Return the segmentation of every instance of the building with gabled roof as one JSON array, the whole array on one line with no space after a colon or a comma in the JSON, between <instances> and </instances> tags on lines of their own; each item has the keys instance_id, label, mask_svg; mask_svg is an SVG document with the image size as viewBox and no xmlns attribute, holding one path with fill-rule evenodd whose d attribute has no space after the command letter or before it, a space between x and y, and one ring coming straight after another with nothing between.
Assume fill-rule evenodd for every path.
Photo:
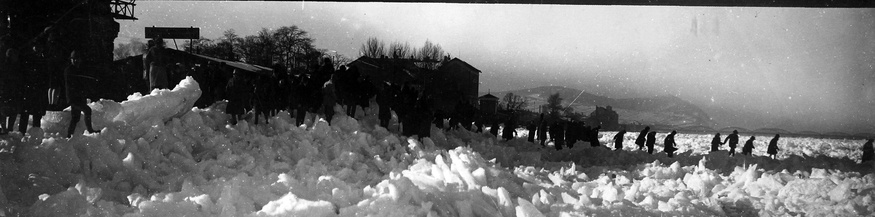
<instances>
[{"instance_id":1,"label":"building with gabled roof","mask_svg":"<svg viewBox=\"0 0 875 217\"><path fill-rule=\"evenodd\" d=\"M478 99L480 107L480 111L484 114L491 115L491 114L495 114L497 111L499 98L495 96L490 93L487 93L487 94L479 97Z\"/></svg>"},{"instance_id":2,"label":"building with gabled roof","mask_svg":"<svg viewBox=\"0 0 875 217\"><path fill-rule=\"evenodd\" d=\"M452 112L459 100L465 100L472 104L478 103L479 75L481 71L468 63L457 58L451 59L447 57L440 61L423 60L400 58L375 58L363 56L346 65L358 70L361 75L370 77L373 83L387 82L401 84L408 82L422 83L426 91L432 95L435 102L434 109L446 112Z\"/></svg>"}]
</instances>

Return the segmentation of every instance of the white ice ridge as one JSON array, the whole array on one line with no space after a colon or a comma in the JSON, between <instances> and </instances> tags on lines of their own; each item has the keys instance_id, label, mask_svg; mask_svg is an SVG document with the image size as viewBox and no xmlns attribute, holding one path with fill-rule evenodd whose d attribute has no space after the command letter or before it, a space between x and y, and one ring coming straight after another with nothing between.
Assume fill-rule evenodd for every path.
<instances>
[{"instance_id":1,"label":"white ice ridge","mask_svg":"<svg viewBox=\"0 0 875 217\"><path fill-rule=\"evenodd\" d=\"M585 143L560 152L517 139L506 142L497 140L490 135L461 130L444 131L433 127L430 138L408 138L376 125L376 105L369 107L365 116L357 120L338 113L330 126L323 120L300 128L285 111L270 119L270 124L252 125L245 121L229 126L221 104L205 109L188 109L200 93L195 82L189 78L172 90L157 90L146 96L131 96L126 102L116 103L103 100L89 105L96 111L95 126L104 129L100 134L77 135L68 140L57 134L65 129L64 115L57 114L47 119L46 134L3 140L23 146L23 163L3 162L0 166L6 177L26 177L4 182L0 197L0 211L31 216L440 216L714 216L759 215L869 216L875 214L875 176L870 169L850 168L844 164L819 164L828 161L815 159L804 164L836 167L795 171L763 170L763 166L737 162L754 158L730 158L723 152L701 156L682 154L672 159L631 150L619 152L600 147L591 148ZM794 161L774 161L769 164L800 164ZM11 202L5 198L20 198L22 202ZM597 166L592 162L609 162Z\"/></svg>"}]
</instances>

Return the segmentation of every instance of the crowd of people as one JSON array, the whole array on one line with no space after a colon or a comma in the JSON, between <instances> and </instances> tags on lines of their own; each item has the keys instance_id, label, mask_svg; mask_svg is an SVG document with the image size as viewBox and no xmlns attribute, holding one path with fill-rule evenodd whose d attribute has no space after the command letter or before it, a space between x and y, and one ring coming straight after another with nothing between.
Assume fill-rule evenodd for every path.
<instances>
[{"instance_id":1,"label":"crowd of people","mask_svg":"<svg viewBox=\"0 0 875 217\"><path fill-rule=\"evenodd\" d=\"M89 132L98 132L91 127L90 119L91 109L85 105L91 93L89 86L98 79L89 75L87 67L81 51L63 49L55 33L48 36L27 44L28 49L19 50L19 45L15 43L10 35L0 36L0 135L4 135L14 131L15 122L18 121L18 131L25 134L29 126L39 128L41 124L41 120L48 110L54 110L58 111L70 104L73 119L70 123L67 136L71 137L81 115L85 113L85 124Z\"/></svg>"},{"instance_id":2,"label":"crowd of people","mask_svg":"<svg viewBox=\"0 0 875 217\"><path fill-rule=\"evenodd\" d=\"M378 108L379 125L387 129L395 112L402 136L430 137L431 127L454 129L462 128L481 133L489 125L489 133L498 138L500 128L502 140L517 139L518 116L512 112L502 118L486 117L470 101L460 98L452 111L435 110L433 92L425 89L421 81L407 81L400 84L386 81L374 81L354 67L341 66L336 70L330 58L325 58L312 70L293 70L274 64L272 74L266 75L234 70L223 63L212 62L203 66L171 61L164 52L163 39L152 42L143 57L143 80L147 81L149 89L165 89L187 76L191 76L200 84L203 94L195 105L199 107L209 106L218 101L227 101L225 112L230 115L230 124L235 124L247 114L254 114L253 120L256 125L263 115L266 123L274 115L284 110L295 117L296 125L303 125L308 112L322 117L331 122L336 104L349 116L354 118L359 107L368 108L373 98ZM86 64L78 50L63 54L45 47L53 42L51 35L42 43L34 43L30 50L22 52L12 47L8 37L0 38L0 82L0 135L11 133L17 118L19 132L25 133L29 126L39 128L42 116L53 106L70 105L71 119L66 137L71 137L83 113L87 132L97 133L91 123L91 108L86 105L91 93L89 86L98 79L88 75ZM598 133L602 126L589 126L581 121L545 118L544 114L522 126L529 131L527 141L546 147L547 143L552 142L555 149L573 148L576 142L582 141L594 146L600 146ZM710 151L719 151L721 145L728 144L729 156L734 156L739 142L738 132L734 131L723 140L718 132L712 140ZM653 154L657 133L646 126L637 136L635 142L639 149ZM673 131L664 138L663 150L671 158L677 150L674 138L677 132ZM779 135L775 135L768 144L766 153L773 159L777 157ZM741 147L741 155L752 155L756 136L751 136ZM863 161L872 161L874 157L871 138L863 147ZM622 130L613 137L615 150L622 150L626 131Z\"/></svg>"}]
</instances>

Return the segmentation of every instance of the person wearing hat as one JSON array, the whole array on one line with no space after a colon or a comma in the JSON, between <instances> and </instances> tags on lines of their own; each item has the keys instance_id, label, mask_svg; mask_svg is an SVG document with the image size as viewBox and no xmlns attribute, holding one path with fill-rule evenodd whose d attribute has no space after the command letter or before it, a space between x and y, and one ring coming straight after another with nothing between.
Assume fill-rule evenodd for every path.
<instances>
[{"instance_id":1,"label":"person wearing hat","mask_svg":"<svg viewBox=\"0 0 875 217\"><path fill-rule=\"evenodd\" d=\"M85 125L89 133L95 133L99 131L93 130L91 118L92 110L86 103L86 93L87 93L84 79L88 79L91 78L85 75L85 68L82 64L82 56L73 50L70 55L71 65L67 67L64 73L65 83L67 98L71 108L71 116L72 118L69 125L67 137L70 138L74 132L80 118L81 113L85 113Z\"/></svg>"},{"instance_id":2,"label":"person wearing hat","mask_svg":"<svg viewBox=\"0 0 875 217\"><path fill-rule=\"evenodd\" d=\"M163 39L159 36L154 39L154 46L151 47L144 56L144 74L149 80L150 90L158 88L159 89L165 89L169 88L167 71L166 66L166 58L164 55L164 44Z\"/></svg>"}]
</instances>

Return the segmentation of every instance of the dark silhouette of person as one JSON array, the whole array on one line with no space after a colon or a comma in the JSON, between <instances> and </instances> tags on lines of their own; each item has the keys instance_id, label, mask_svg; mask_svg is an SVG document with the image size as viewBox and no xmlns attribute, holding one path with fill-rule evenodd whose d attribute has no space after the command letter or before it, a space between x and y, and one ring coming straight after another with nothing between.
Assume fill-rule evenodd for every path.
<instances>
[{"instance_id":1,"label":"dark silhouette of person","mask_svg":"<svg viewBox=\"0 0 875 217\"><path fill-rule=\"evenodd\" d=\"M543 113L540 114L539 122L538 137L540 144L542 147L546 147L547 135L548 129L548 124L544 116L546 115Z\"/></svg>"},{"instance_id":2,"label":"dark silhouette of person","mask_svg":"<svg viewBox=\"0 0 875 217\"><path fill-rule=\"evenodd\" d=\"M725 138L723 143L725 144L728 141L730 149L729 152L730 157L735 155L735 149L738 143L739 139L737 130L733 130L732 134L731 134Z\"/></svg>"},{"instance_id":3,"label":"dark silhouette of person","mask_svg":"<svg viewBox=\"0 0 875 217\"><path fill-rule=\"evenodd\" d=\"M158 88L159 89L169 89L167 65L167 57L165 56L164 43L163 39L159 36L154 39L154 46L149 48L145 55L143 55L144 71L144 78L148 79L150 84L150 90Z\"/></svg>"},{"instance_id":4,"label":"dark silhouette of person","mask_svg":"<svg viewBox=\"0 0 875 217\"><path fill-rule=\"evenodd\" d=\"M308 105L305 100L306 100L310 93L307 82L309 81L306 74L296 71L299 73L290 73L290 81L291 79L289 90L290 94L288 96L289 110L291 114L294 109L295 122L295 126L301 126L304 122L306 115Z\"/></svg>"},{"instance_id":5,"label":"dark silhouette of person","mask_svg":"<svg viewBox=\"0 0 875 217\"><path fill-rule=\"evenodd\" d=\"M350 70L344 66L340 66L342 67L335 72L335 80L336 84L335 86L337 93L338 98L336 102L340 105L345 106L345 111L346 115L351 117L355 117L356 107L356 98L357 80L360 75L357 70Z\"/></svg>"},{"instance_id":6,"label":"dark silhouette of person","mask_svg":"<svg viewBox=\"0 0 875 217\"><path fill-rule=\"evenodd\" d=\"M754 144L753 143L755 139L755 136L751 136L745 143L742 148L742 155L748 155L748 156L752 155L752 152L754 148Z\"/></svg>"},{"instance_id":7,"label":"dark silhouette of person","mask_svg":"<svg viewBox=\"0 0 875 217\"><path fill-rule=\"evenodd\" d=\"M638 149L640 150L644 150L645 149L645 145L646 137L649 131L650 131L650 127L648 126L647 126L638 134L636 141L635 139L635 144L638 145Z\"/></svg>"},{"instance_id":8,"label":"dark silhouette of person","mask_svg":"<svg viewBox=\"0 0 875 217\"><path fill-rule=\"evenodd\" d=\"M25 86L23 94L24 98L24 103L22 111L20 114L19 131L25 133L27 129L27 125L29 116L33 116L32 127L40 128L40 120L46 113L48 105L49 74L48 58L42 44L35 44L32 48L32 52L25 56L24 61L26 72L24 75Z\"/></svg>"},{"instance_id":9,"label":"dark silhouette of person","mask_svg":"<svg viewBox=\"0 0 875 217\"><path fill-rule=\"evenodd\" d=\"M356 84L355 96L356 102L352 107L355 108L355 104L361 107L364 112L370 105L370 99L376 95L376 91L374 85L371 81L369 76L363 76ZM355 117L355 110L353 110L351 117ZM432 97L430 95L426 97L429 99Z\"/></svg>"},{"instance_id":10,"label":"dark silhouette of person","mask_svg":"<svg viewBox=\"0 0 875 217\"><path fill-rule=\"evenodd\" d=\"M584 142L588 142L592 147L593 135L597 136L596 137L596 141L597 139L598 132L595 132L595 134L593 134L594 132L593 128L582 121L578 122L575 127L575 132L579 133L578 134L575 138L576 140Z\"/></svg>"},{"instance_id":11,"label":"dark silhouette of person","mask_svg":"<svg viewBox=\"0 0 875 217\"><path fill-rule=\"evenodd\" d=\"M514 114L512 114L508 117L507 117L504 123L504 127L502 131L502 138L506 141L508 141L515 138L516 134L516 129L517 127Z\"/></svg>"},{"instance_id":12,"label":"dark silhouette of person","mask_svg":"<svg viewBox=\"0 0 875 217\"><path fill-rule=\"evenodd\" d=\"M420 138L430 137L432 123L434 120L433 99L430 94L426 93L425 91L421 91L416 103L418 104L414 111L416 115L416 119L418 122L418 134Z\"/></svg>"},{"instance_id":13,"label":"dark silhouette of person","mask_svg":"<svg viewBox=\"0 0 875 217\"><path fill-rule=\"evenodd\" d=\"M64 78L63 74L64 70L68 64L70 51L67 46L60 37L58 31L50 31L47 41L48 64L50 68L49 73L49 83L50 87L48 95L50 99L49 100L50 105L47 109L54 111L62 111L67 103L61 102L67 100L63 97L64 83ZM141 79L137 79L143 84L142 88L148 86L148 83Z\"/></svg>"},{"instance_id":14,"label":"dark silhouette of person","mask_svg":"<svg viewBox=\"0 0 875 217\"><path fill-rule=\"evenodd\" d=\"M873 139L869 139L862 147L862 151L863 153L861 159L861 163L866 163L874 160L875 158L875 148L873 148Z\"/></svg>"},{"instance_id":15,"label":"dark silhouette of person","mask_svg":"<svg viewBox=\"0 0 875 217\"><path fill-rule=\"evenodd\" d=\"M256 85L254 85L253 111L254 117L254 124L259 124L259 117L263 115L265 120L265 124L268 124L271 116L271 111L273 108L273 102L276 98L274 95L275 87L273 82L275 79L265 75L259 75L256 79Z\"/></svg>"},{"instance_id":16,"label":"dark silhouette of person","mask_svg":"<svg viewBox=\"0 0 875 217\"><path fill-rule=\"evenodd\" d=\"M392 96L392 89L388 83L381 83L376 100L378 105L378 118L380 122L380 126L384 128L388 128L391 117L391 106L393 97Z\"/></svg>"},{"instance_id":17,"label":"dark silhouette of person","mask_svg":"<svg viewBox=\"0 0 875 217\"><path fill-rule=\"evenodd\" d=\"M650 154L653 154L654 146L656 138L656 132L654 131L652 131L647 134L647 135L645 144L647 148L647 152Z\"/></svg>"},{"instance_id":18,"label":"dark silhouette of person","mask_svg":"<svg viewBox=\"0 0 875 217\"><path fill-rule=\"evenodd\" d=\"M85 116L85 125L88 132L93 133L98 133L92 126L92 118L91 120L92 110L86 103L86 98L85 94L88 92L85 85L85 79L89 79L85 74L85 68L82 63L82 57L78 52L74 51L70 54L71 65L67 67L64 73L67 101L69 102L71 109L71 116L72 118L68 127L67 135L68 139L72 136L83 112Z\"/></svg>"},{"instance_id":19,"label":"dark silhouette of person","mask_svg":"<svg viewBox=\"0 0 875 217\"><path fill-rule=\"evenodd\" d=\"M777 144L780 136L781 135L777 134L772 138L769 144L767 149L767 153L771 159L775 159L779 149Z\"/></svg>"},{"instance_id":20,"label":"dark silhouette of person","mask_svg":"<svg viewBox=\"0 0 875 217\"><path fill-rule=\"evenodd\" d=\"M574 143L578 140L579 140L581 136L587 136L586 132L581 132L582 126L580 128L577 122L573 119L566 122L566 127L564 131L565 144L569 149L573 148Z\"/></svg>"},{"instance_id":21,"label":"dark silhouette of person","mask_svg":"<svg viewBox=\"0 0 875 217\"><path fill-rule=\"evenodd\" d=\"M481 116L479 115L477 115L474 120L474 125L476 128L475 132L477 133L481 133L485 130L484 129L485 126Z\"/></svg>"},{"instance_id":22,"label":"dark silhouette of person","mask_svg":"<svg viewBox=\"0 0 875 217\"><path fill-rule=\"evenodd\" d=\"M226 92L228 100L225 113L231 115L230 122L232 125L236 125L245 112L246 102L251 99L252 90L248 80L240 70L234 70L231 80L227 84Z\"/></svg>"},{"instance_id":23,"label":"dark silhouette of person","mask_svg":"<svg viewBox=\"0 0 875 217\"><path fill-rule=\"evenodd\" d=\"M664 150L670 158L674 156L674 152L677 150L675 140L676 131L672 131L670 134L665 137L664 142Z\"/></svg>"},{"instance_id":24,"label":"dark silhouette of person","mask_svg":"<svg viewBox=\"0 0 875 217\"><path fill-rule=\"evenodd\" d=\"M529 121L526 126L526 128L528 131L528 136L527 141L530 142L534 143L535 136L537 132L537 125L533 122L535 121Z\"/></svg>"},{"instance_id":25,"label":"dark silhouette of person","mask_svg":"<svg viewBox=\"0 0 875 217\"><path fill-rule=\"evenodd\" d=\"M557 150L561 150L565 145L566 144L565 133L567 129L567 121L563 121L561 120L553 124L555 125L551 126L551 129L555 128L555 137L551 136L553 138L554 142L554 146L555 146Z\"/></svg>"},{"instance_id":26,"label":"dark silhouette of person","mask_svg":"<svg viewBox=\"0 0 875 217\"><path fill-rule=\"evenodd\" d=\"M21 70L21 64L19 60L18 50L12 47L12 39L10 35L5 35L0 40L0 83L0 111L0 135L6 134L12 131L17 116L21 109L22 93L24 81L23 74Z\"/></svg>"},{"instance_id":27,"label":"dark silhouette of person","mask_svg":"<svg viewBox=\"0 0 875 217\"><path fill-rule=\"evenodd\" d=\"M619 151L623 149L623 145L624 137L627 132L626 130L620 130L614 137L614 146L616 151Z\"/></svg>"},{"instance_id":28,"label":"dark silhouette of person","mask_svg":"<svg viewBox=\"0 0 875 217\"><path fill-rule=\"evenodd\" d=\"M598 135L601 128L601 126L600 125L593 128L592 128L588 131L589 135L588 138L590 143L592 147L595 147L600 146L599 137Z\"/></svg>"},{"instance_id":29,"label":"dark silhouette of person","mask_svg":"<svg viewBox=\"0 0 875 217\"><path fill-rule=\"evenodd\" d=\"M336 104L337 98L335 86L334 81L334 76L335 75L331 74L328 81L324 82L322 89L323 98L322 99L322 109L325 116L326 121L330 124L335 112L334 107Z\"/></svg>"},{"instance_id":30,"label":"dark silhouette of person","mask_svg":"<svg viewBox=\"0 0 875 217\"><path fill-rule=\"evenodd\" d=\"M489 133L493 135L493 136L497 138L498 137L499 127L500 127L498 121L493 121L490 128Z\"/></svg>"},{"instance_id":31,"label":"dark silhouette of person","mask_svg":"<svg viewBox=\"0 0 875 217\"><path fill-rule=\"evenodd\" d=\"M413 135L417 134L419 127L419 122L416 118L416 114L414 114L417 104L416 102L419 95L419 91L413 87L413 84L409 83L404 86L401 93L399 98L404 102L400 104L397 112L401 120L402 126L402 135L409 137Z\"/></svg>"},{"instance_id":32,"label":"dark silhouette of person","mask_svg":"<svg viewBox=\"0 0 875 217\"><path fill-rule=\"evenodd\" d=\"M710 152L715 152L719 150L719 146L722 144L722 140L720 136L720 133L716 133L713 139L712 139Z\"/></svg>"}]
</instances>

